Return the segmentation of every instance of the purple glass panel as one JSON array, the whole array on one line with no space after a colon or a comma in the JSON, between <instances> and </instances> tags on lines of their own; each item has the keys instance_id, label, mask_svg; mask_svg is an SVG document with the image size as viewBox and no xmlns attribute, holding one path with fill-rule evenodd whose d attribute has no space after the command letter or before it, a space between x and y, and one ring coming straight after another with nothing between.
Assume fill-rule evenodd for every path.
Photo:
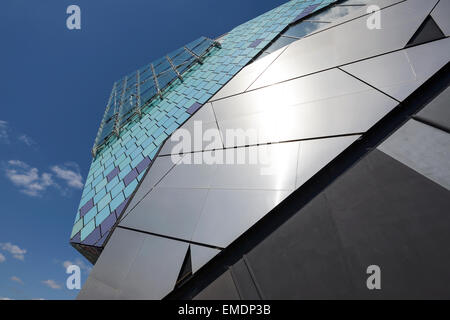
<instances>
[{"instance_id":1,"label":"purple glass panel","mask_svg":"<svg viewBox=\"0 0 450 320\"><path fill-rule=\"evenodd\" d=\"M128 198L124 200L121 205L117 208L116 209L114 212L115 212L117 218L121 218L120 217L123 211L126 206L129 199L130 198Z\"/></svg>"},{"instance_id":2,"label":"purple glass panel","mask_svg":"<svg viewBox=\"0 0 450 320\"><path fill-rule=\"evenodd\" d=\"M98 228L94 229L92 233L90 233L88 237L81 242L82 244L89 245L93 245L101 238L100 227L96 227Z\"/></svg>"},{"instance_id":3,"label":"purple glass panel","mask_svg":"<svg viewBox=\"0 0 450 320\"><path fill-rule=\"evenodd\" d=\"M136 167L136 171L137 170L139 174L143 172L146 168L147 169L151 162L149 157L145 157Z\"/></svg>"},{"instance_id":4,"label":"purple glass panel","mask_svg":"<svg viewBox=\"0 0 450 320\"><path fill-rule=\"evenodd\" d=\"M138 170L134 169L124 177L123 181L125 185L126 186L130 184L138 175L137 171Z\"/></svg>"},{"instance_id":5,"label":"purple glass panel","mask_svg":"<svg viewBox=\"0 0 450 320\"><path fill-rule=\"evenodd\" d=\"M102 237L95 245L95 246L102 247L103 247L106 240L110 232L108 230Z\"/></svg>"},{"instance_id":6,"label":"purple glass panel","mask_svg":"<svg viewBox=\"0 0 450 320\"><path fill-rule=\"evenodd\" d=\"M296 22L301 19L313 12L319 5L320 4L313 4L304 9L303 12L298 15L293 21L293 23Z\"/></svg>"},{"instance_id":7,"label":"purple glass panel","mask_svg":"<svg viewBox=\"0 0 450 320\"><path fill-rule=\"evenodd\" d=\"M107 176L107 181L110 182L115 176L119 174L120 170L119 171L119 167L115 167Z\"/></svg>"},{"instance_id":8,"label":"purple glass panel","mask_svg":"<svg viewBox=\"0 0 450 320\"><path fill-rule=\"evenodd\" d=\"M114 225L117 219L113 211L101 224L100 226L102 235L103 235L109 231Z\"/></svg>"},{"instance_id":9,"label":"purple glass panel","mask_svg":"<svg viewBox=\"0 0 450 320\"><path fill-rule=\"evenodd\" d=\"M81 232L78 232L71 240L70 242L75 243L81 243Z\"/></svg>"},{"instance_id":10,"label":"purple glass panel","mask_svg":"<svg viewBox=\"0 0 450 320\"><path fill-rule=\"evenodd\" d=\"M80 217L82 217L91 209L92 209L94 205L93 198L91 198L84 206L80 208Z\"/></svg>"},{"instance_id":11,"label":"purple glass panel","mask_svg":"<svg viewBox=\"0 0 450 320\"><path fill-rule=\"evenodd\" d=\"M256 39L256 40L252 42L249 46L249 47L254 48L258 46L264 39Z\"/></svg>"},{"instance_id":12,"label":"purple glass panel","mask_svg":"<svg viewBox=\"0 0 450 320\"><path fill-rule=\"evenodd\" d=\"M188 112L186 113L192 114L199 109L202 105L196 102L193 105L186 110Z\"/></svg>"}]
</instances>

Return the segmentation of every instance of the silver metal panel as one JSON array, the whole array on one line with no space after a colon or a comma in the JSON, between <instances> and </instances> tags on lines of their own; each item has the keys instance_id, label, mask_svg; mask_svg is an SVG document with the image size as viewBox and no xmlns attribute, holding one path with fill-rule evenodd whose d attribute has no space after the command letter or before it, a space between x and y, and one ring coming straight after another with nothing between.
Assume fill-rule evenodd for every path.
<instances>
[{"instance_id":1,"label":"silver metal panel","mask_svg":"<svg viewBox=\"0 0 450 320\"><path fill-rule=\"evenodd\" d=\"M145 235L145 240L136 258L133 263L121 288L120 299L141 299L152 300L161 299L173 290L189 245L186 243L149 235Z\"/></svg>"},{"instance_id":2,"label":"silver metal panel","mask_svg":"<svg viewBox=\"0 0 450 320\"><path fill-rule=\"evenodd\" d=\"M447 189L450 190L450 134L414 120L410 120L382 144L377 148L382 151Z\"/></svg>"},{"instance_id":3,"label":"silver metal panel","mask_svg":"<svg viewBox=\"0 0 450 320\"><path fill-rule=\"evenodd\" d=\"M205 151L207 152L192 153L184 155L181 160L161 181L158 185L158 188L209 188L211 184L214 174L217 169L217 164L206 165L204 162L205 157L207 157L221 151Z\"/></svg>"},{"instance_id":4,"label":"silver metal panel","mask_svg":"<svg viewBox=\"0 0 450 320\"><path fill-rule=\"evenodd\" d=\"M97 280L91 274L84 284L76 299L79 300L113 300L117 299L120 292L120 290L111 287L102 282Z\"/></svg>"},{"instance_id":5,"label":"silver metal panel","mask_svg":"<svg viewBox=\"0 0 450 320\"><path fill-rule=\"evenodd\" d=\"M296 187L297 188L304 184L307 181L355 141L361 136L359 134L354 136L350 136L338 137L314 140L304 141L300 142L299 156L297 172Z\"/></svg>"},{"instance_id":6,"label":"silver metal panel","mask_svg":"<svg viewBox=\"0 0 450 320\"><path fill-rule=\"evenodd\" d=\"M450 131L450 87L448 87L430 102L428 104L425 108L420 111L417 115L421 118L445 128Z\"/></svg>"},{"instance_id":7,"label":"silver metal panel","mask_svg":"<svg viewBox=\"0 0 450 320\"><path fill-rule=\"evenodd\" d=\"M295 179L297 163L298 149L299 143L296 142L277 144L265 145L223 150L223 163L218 165L212 181L211 188L230 189L249 189L272 190L293 190L295 186Z\"/></svg>"},{"instance_id":8,"label":"silver metal panel","mask_svg":"<svg viewBox=\"0 0 450 320\"><path fill-rule=\"evenodd\" d=\"M281 53L285 48L282 48L256 61L249 65L244 68L236 75L218 92L211 98L211 101L217 100L226 97L244 92L258 77Z\"/></svg>"},{"instance_id":9,"label":"silver metal panel","mask_svg":"<svg viewBox=\"0 0 450 320\"><path fill-rule=\"evenodd\" d=\"M123 219L145 196L160 180L175 164L172 161L171 157L157 157L151 167L149 171L140 185L134 196L129 204L125 213L121 219Z\"/></svg>"},{"instance_id":10,"label":"silver metal panel","mask_svg":"<svg viewBox=\"0 0 450 320\"><path fill-rule=\"evenodd\" d=\"M286 191L241 190L213 190L209 191L207 199L193 237L193 241L220 247L226 247L278 204L290 193Z\"/></svg>"},{"instance_id":11,"label":"silver metal panel","mask_svg":"<svg viewBox=\"0 0 450 320\"><path fill-rule=\"evenodd\" d=\"M110 287L120 290L131 266L142 246L144 241L145 235L141 233L134 232L116 228L113 233L106 246L96 263L91 273L91 275L99 281Z\"/></svg>"},{"instance_id":12,"label":"silver metal panel","mask_svg":"<svg viewBox=\"0 0 450 320\"><path fill-rule=\"evenodd\" d=\"M189 120L188 122L174 132L169 139L167 139L159 155L168 155L174 153L176 154L209 150L221 149L223 146L221 139L220 133L217 127L216 121L207 123L197 120L193 121ZM184 133L180 130L185 130L185 133Z\"/></svg>"},{"instance_id":13,"label":"silver metal panel","mask_svg":"<svg viewBox=\"0 0 450 320\"><path fill-rule=\"evenodd\" d=\"M450 36L450 0L440 0L440 1L431 14L432 17L447 37Z\"/></svg>"},{"instance_id":14,"label":"silver metal panel","mask_svg":"<svg viewBox=\"0 0 450 320\"><path fill-rule=\"evenodd\" d=\"M367 25L367 17L362 17L292 43L269 67L249 89L254 89L337 66L402 48L405 46L437 2L437 0L424 1L420 0L409 0L381 10L381 29L369 29Z\"/></svg>"},{"instance_id":15,"label":"silver metal panel","mask_svg":"<svg viewBox=\"0 0 450 320\"><path fill-rule=\"evenodd\" d=\"M336 13L331 10L325 10L320 17L319 21L329 21L329 23L318 29L310 33L308 36L325 30L346 22L368 14L367 12L368 6L373 5L377 5L381 9L401 2L405 0L379 0L365 1L357 0L352 2L347 1L343 3L339 6L333 8L338 8L344 12L340 12L341 17L336 17ZM365 6L354 6L354 4L365 4ZM312 16L310 20L316 20L316 16Z\"/></svg>"},{"instance_id":16,"label":"silver metal panel","mask_svg":"<svg viewBox=\"0 0 450 320\"><path fill-rule=\"evenodd\" d=\"M397 105L396 101L377 91L369 86L339 70L331 70L322 73L261 89L251 93L247 93L227 99L221 100L221 116L217 114L221 131L224 138L225 147L242 146L248 144L298 140L364 132L377 122ZM230 133L241 131L240 139L231 136ZM253 110L253 113L245 116L240 116L245 110ZM220 121L224 118L232 119Z\"/></svg>"},{"instance_id":17,"label":"silver metal panel","mask_svg":"<svg viewBox=\"0 0 450 320\"><path fill-rule=\"evenodd\" d=\"M154 188L118 225L152 233L188 240L191 240L196 225L207 196L208 190L204 189L186 189Z\"/></svg>"},{"instance_id":18,"label":"silver metal panel","mask_svg":"<svg viewBox=\"0 0 450 320\"><path fill-rule=\"evenodd\" d=\"M211 103L207 103L201 107L186 123L188 122L199 121L203 121L201 122L206 123L215 122L216 121L212 107Z\"/></svg>"},{"instance_id":19,"label":"silver metal panel","mask_svg":"<svg viewBox=\"0 0 450 320\"><path fill-rule=\"evenodd\" d=\"M190 244L191 251L192 273L196 272L202 267L219 253L220 253L220 250L212 248L201 246Z\"/></svg>"},{"instance_id":20,"label":"silver metal panel","mask_svg":"<svg viewBox=\"0 0 450 320\"><path fill-rule=\"evenodd\" d=\"M450 38L444 39L381 56L359 62L342 67L342 69L370 84L400 101L404 100L434 74L450 61Z\"/></svg>"},{"instance_id":21,"label":"silver metal panel","mask_svg":"<svg viewBox=\"0 0 450 320\"><path fill-rule=\"evenodd\" d=\"M333 69L322 72L305 77L285 82L275 85L213 102L213 108L220 126L220 122L244 116L266 111L270 111L281 114L280 108L291 106L295 106L304 103L325 100L330 98L368 90L368 86L338 69Z\"/></svg>"}]
</instances>

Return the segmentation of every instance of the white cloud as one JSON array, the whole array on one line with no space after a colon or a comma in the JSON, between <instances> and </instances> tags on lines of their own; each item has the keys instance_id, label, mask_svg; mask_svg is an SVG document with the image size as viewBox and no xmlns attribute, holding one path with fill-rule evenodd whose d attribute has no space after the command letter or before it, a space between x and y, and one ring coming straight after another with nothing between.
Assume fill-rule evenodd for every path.
<instances>
[{"instance_id":1,"label":"white cloud","mask_svg":"<svg viewBox=\"0 0 450 320\"><path fill-rule=\"evenodd\" d=\"M19 187L21 192L33 197L40 196L48 187L57 185L52 179L52 175L48 173L39 174L39 170L30 166L22 161L18 160L10 160L7 167L5 172L7 177L15 186Z\"/></svg>"},{"instance_id":2,"label":"white cloud","mask_svg":"<svg viewBox=\"0 0 450 320\"><path fill-rule=\"evenodd\" d=\"M61 289L61 285L56 282L57 281L51 280L50 279L48 280L42 281L42 283L49 287L53 289Z\"/></svg>"},{"instance_id":3,"label":"white cloud","mask_svg":"<svg viewBox=\"0 0 450 320\"><path fill-rule=\"evenodd\" d=\"M5 251L9 252L14 258L19 260L24 261L25 255L27 251L26 249L21 249L19 246L11 244L12 243L8 242L6 243L0 243L0 248Z\"/></svg>"},{"instance_id":4,"label":"white cloud","mask_svg":"<svg viewBox=\"0 0 450 320\"><path fill-rule=\"evenodd\" d=\"M0 297L0 300L13 300L13 299L5 297Z\"/></svg>"},{"instance_id":5,"label":"white cloud","mask_svg":"<svg viewBox=\"0 0 450 320\"><path fill-rule=\"evenodd\" d=\"M8 122L4 121L5 120L0 120L0 143L9 143L8 126Z\"/></svg>"},{"instance_id":6,"label":"white cloud","mask_svg":"<svg viewBox=\"0 0 450 320\"><path fill-rule=\"evenodd\" d=\"M24 283L20 278L16 276L13 276L10 278L12 282L13 281L19 283L19 284L24 285Z\"/></svg>"},{"instance_id":7,"label":"white cloud","mask_svg":"<svg viewBox=\"0 0 450 320\"><path fill-rule=\"evenodd\" d=\"M6 259L4 255L0 253L0 263L4 262Z\"/></svg>"},{"instance_id":8,"label":"white cloud","mask_svg":"<svg viewBox=\"0 0 450 320\"><path fill-rule=\"evenodd\" d=\"M82 189L83 187L82 177L78 170L77 172L76 172L65 167L64 167L56 165L51 168L51 169L56 175L59 178L65 181L69 187L75 188L78 189Z\"/></svg>"},{"instance_id":9,"label":"white cloud","mask_svg":"<svg viewBox=\"0 0 450 320\"><path fill-rule=\"evenodd\" d=\"M64 269L68 269L66 268L71 265L75 265L79 266L81 270L86 271L84 272L88 273L90 272L92 268L86 264L80 259L78 258L73 262L69 260L64 261L62 264L64 268Z\"/></svg>"},{"instance_id":10,"label":"white cloud","mask_svg":"<svg viewBox=\"0 0 450 320\"><path fill-rule=\"evenodd\" d=\"M18 136L18 140L22 142L28 146L30 147L34 145L36 145L35 141L30 137L25 134L22 134Z\"/></svg>"}]
</instances>

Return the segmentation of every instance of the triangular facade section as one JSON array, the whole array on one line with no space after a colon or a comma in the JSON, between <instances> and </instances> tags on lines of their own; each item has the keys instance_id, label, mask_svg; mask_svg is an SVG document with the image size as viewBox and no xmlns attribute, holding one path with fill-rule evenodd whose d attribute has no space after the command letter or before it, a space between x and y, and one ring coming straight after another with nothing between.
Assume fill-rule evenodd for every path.
<instances>
[{"instance_id":1,"label":"triangular facade section","mask_svg":"<svg viewBox=\"0 0 450 320\"><path fill-rule=\"evenodd\" d=\"M441 39L445 38L445 35L430 15L424 21L419 28L415 33L406 46L406 47L410 47Z\"/></svg>"}]
</instances>

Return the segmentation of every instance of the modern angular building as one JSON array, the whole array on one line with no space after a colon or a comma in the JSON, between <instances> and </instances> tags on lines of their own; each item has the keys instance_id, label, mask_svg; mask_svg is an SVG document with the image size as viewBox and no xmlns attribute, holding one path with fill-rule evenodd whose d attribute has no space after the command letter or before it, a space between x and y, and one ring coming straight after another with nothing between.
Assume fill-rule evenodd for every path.
<instances>
[{"instance_id":1,"label":"modern angular building","mask_svg":"<svg viewBox=\"0 0 450 320\"><path fill-rule=\"evenodd\" d=\"M95 266L77 298L83 299L237 299L450 298L450 72L450 0L292 0L232 30L219 38L202 37L156 60L115 82L92 151L93 158L71 235L71 244ZM377 266L380 288L368 286L371 266Z\"/></svg>"}]
</instances>

